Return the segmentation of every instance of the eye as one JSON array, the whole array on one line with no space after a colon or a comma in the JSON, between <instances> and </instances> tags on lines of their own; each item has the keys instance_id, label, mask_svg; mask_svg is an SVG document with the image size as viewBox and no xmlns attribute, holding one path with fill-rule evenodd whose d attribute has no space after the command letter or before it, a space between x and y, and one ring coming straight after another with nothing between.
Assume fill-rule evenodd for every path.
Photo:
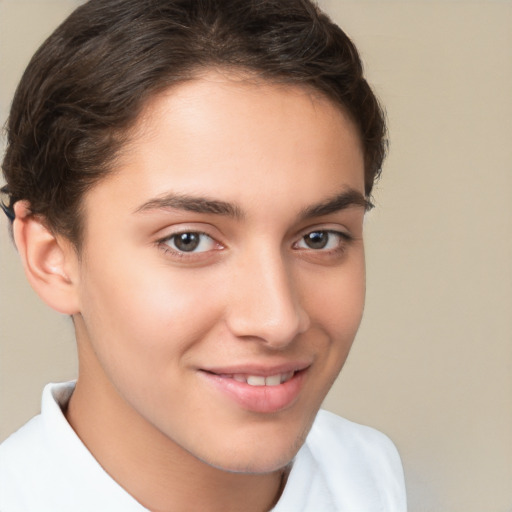
<instances>
[{"instance_id":1,"label":"eye","mask_svg":"<svg viewBox=\"0 0 512 512\"><path fill-rule=\"evenodd\" d=\"M302 237L302 238L296 245L297 248L302 249L323 250L325 251L334 250L340 247L345 242L350 241L350 236L344 233L334 231L320 230L311 232Z\"/></svg>"},{"instance_id":2,"label":"eye","mask_svg":"<svg viewBox=\"0 0 512 512\"><path fill-rule=\"evenodd\" d=\"M166 245L172 250L181 253L197 253L206 252L214 249L216 243L208 234L197 232L182 232L171 236L162 241L162 244Z\"/></svg>"}]
</instances>

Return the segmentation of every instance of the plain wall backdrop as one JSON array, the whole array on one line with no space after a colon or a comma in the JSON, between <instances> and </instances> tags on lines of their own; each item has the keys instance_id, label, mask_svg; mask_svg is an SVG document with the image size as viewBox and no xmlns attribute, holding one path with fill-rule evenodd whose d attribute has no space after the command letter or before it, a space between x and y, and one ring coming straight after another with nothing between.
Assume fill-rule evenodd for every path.
<instances>
[{"instance_id":1,"label":"plain wall backdrop","mask_svg":"<svg viewBox=\"0 0 512 512\"><path fill-rule=\"evenodd\" d=\"M371 425L387 433L398 446L405 466L410 512L512 512L512 1L464 1L324 0L321 4L358 45L369 77L388 112L391 150L375 195L376 208L366 219L368 290L365 317L351 354L341 376L326 401L326 407L357 422ZM75 378L77 366L71 322L43 305L28 286L7 232L7 220L0 220L0 441L39 411L40 394L45 383ZM41 42L79 2L68 0L0 0L0 122L4 123L14 89L28 60Z\"/></svg>"}]
</instances>

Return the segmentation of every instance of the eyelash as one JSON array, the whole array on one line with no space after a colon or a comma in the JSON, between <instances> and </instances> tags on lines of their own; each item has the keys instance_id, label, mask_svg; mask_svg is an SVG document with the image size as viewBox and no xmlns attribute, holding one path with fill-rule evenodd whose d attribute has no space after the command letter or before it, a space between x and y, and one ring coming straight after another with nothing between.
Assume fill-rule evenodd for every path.
<instances>
[{"instance_id":1,"label":"eyelash","mask_svg":"<svg viewBox=\"0 0 512 512\"><path fill-rule=\"evenodd\" d=\"M302 251L310 251L314 254L335 255L339 255L344 253L348 246L354 239L350 234L340 231L323 229L309 231L305 234L296 242L292 246L295 250ZM188 235L194 235L207 238L213 246L217 246L216 250L222 250L224 247L212 237L205 232L191 230L178 232L157 241L157 244L165 253L182 259L187 258L198 258L198 255L210 253L213 248L197 252L196 250L188 251L182 251L177 248L173 248L169 245L173 240L176 241L179 236ZM325 234L338 237L339 241L336 247L326 249L324 248L315 249L310 247L297 247L300 243L305 241L306 237L310 236L315 234ZM205 242L200 240L199 243L200 244Z\"/></svg>"},{"instance_id":2,"label":"eyelash","mask_svg":"<svg viewBox=\"0 0 512 512\"><path fill-rule=\"evenodd\" d=\"M350 234L345 232L333 230L320 229L311 231L302 236L300 240L293 245L299 250L310 250L316 253L323 253L332 254L341 253L346 250L348 244L352 242L355 239ZM297 247L300 243L306 240L306 237L319 234L322 235L328 234L330 237L334 236L338 238L338 242L335 247L331 248L321 248L315 249L311 247L305 247L303 248ZM326 244L327 246L329 243L329 239Z\"/></svg>"},{"instance_id":3,"label":"eyelash","mask_svg":"<svg viewBox=\"0 0 512 512\"><path fill-rule=\"evenodd\" d=\"M159 240L157 244L163 249L165 253L170 253L175 256L182 258L198 257L196 255L210 252L212 249L197 252L196 250L189 251L185 251L175 248L170 247L169 243L174 242L175 247L176 247L175 243L178 237L186 235L194 235L202 238L206 237L211 242L212 246L217 245L219 250L224 247L212 237L206 233L203 232L190 230L191 231L182 231L171 235ZM199 246L205 241L200 239Z\"/></svg>"}]
</instances>

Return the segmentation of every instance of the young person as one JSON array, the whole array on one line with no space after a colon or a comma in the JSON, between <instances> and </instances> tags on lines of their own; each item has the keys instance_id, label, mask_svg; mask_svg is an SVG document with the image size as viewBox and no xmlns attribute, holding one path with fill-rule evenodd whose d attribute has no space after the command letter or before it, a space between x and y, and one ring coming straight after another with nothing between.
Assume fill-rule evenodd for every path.
<instances>
[{"instance_id":1,"label":"young person","mask_svg":"<svg viewBox=\"0 0 512 512\"><path fill-rule=\"evenodd\" d=\"M399 512L406 509L401 463L393 445L382 433L318 410L348 354L362 315L365 285L362 221L385 153L385 128L381 110L365 79L357 52L349 38L308 0L92 0L76 10L41 47L31 61L16 92L8 124L8 145L3 164L8 199L3 208L13 221L13 234L29 283L48 305L73 318L79 354L79 375L76 383L50 384L43 392L42 412L0 446L0 508L3 512L34 511L299 511Z\"/></svg>"}]
</instances>

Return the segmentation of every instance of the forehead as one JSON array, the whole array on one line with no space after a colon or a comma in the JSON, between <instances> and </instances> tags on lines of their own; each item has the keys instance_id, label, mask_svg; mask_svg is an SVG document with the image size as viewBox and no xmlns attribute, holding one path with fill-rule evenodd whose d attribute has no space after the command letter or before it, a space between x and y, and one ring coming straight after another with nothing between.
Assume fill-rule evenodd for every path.
<instances>
[{"instance_id":1,"label":"forehead","mask_svg":"<svg viewBox=\"0 0 512 512\"><path fill-rule=\"evenodd\" d=\"M148 101L116 163L114 172L96 186L86 197L97 194L115 194L112 199L127 208L136 209L143 201L169 192L219 197L223 200L255 206L263 196L302 207L310 201L308 196L330 195L346 187L364 191L364 169L360 137L353 123L338 105L308 88L267 82L248 77L209 72L198 78L167 90Z\"/></svg>"}]
</instances>

